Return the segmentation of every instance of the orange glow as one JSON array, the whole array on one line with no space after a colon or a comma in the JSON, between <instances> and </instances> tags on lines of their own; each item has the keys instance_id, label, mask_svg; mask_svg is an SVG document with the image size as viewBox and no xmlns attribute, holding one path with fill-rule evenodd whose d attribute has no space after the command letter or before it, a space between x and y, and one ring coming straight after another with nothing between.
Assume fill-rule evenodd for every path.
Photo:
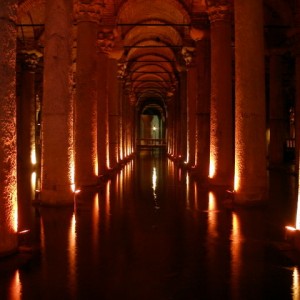
<instances>
[{"instance_id":1,"label":"orange glow","mask_svg":"<svg viewBox=\"0 0 300 300\"><path fill-rule=\"evenodd\" d=\"M237 176L238 172L236 171L235 171L234 180L234 191L238 191L240 186L240 179L238 175ZM239 169L236 167L235 165L236 169Z\"/></svg>"},{"instance_id":2,"label":"orange glow","mask_svg":"<svg viewBox=\"0 0 300 300\"><path fill-rule=\"evenodd\" d=\"M198 188L196 182L194 182L194 195L195 209L198 210Z\"/></svg>"},{"instance_id":3,"label":"orange glow","mask_svg":"<svg viewBox=\"0 0 300 300\"><path fill-rule=\"evenodd\" d=\"M215 159L213 159L212 153L210 156L209 171L209 178L213 178L215 175L215 170L216 168L215 163Z\"/></svg>"},{"instance_id":4,"label":"orange glow","mask_svg":"<svg viewBox=\"0 0 300 300\"><path fill-rule=\"evenodd\" d=\"M17 193L16 189L13 193L12 197L13 199L13 228L14 232L18 233L18 208L17 197Z\"/></svg>"},{"instance_id":5,"label":"orange glow","mask_svg":"<svg viewBox=\"0 0 300 300\"><path fill-rule=\"evenodd\" d=\"M106 208L105 212L106 220L106 228L109 229L110 219L110 193L111 181L109 180L106 184L106 189L105 200Z\"/></svg>"},{"instance_id":6,"label":"orange glow","mask_svg":"<svg viewBox=\"0 0 300 300\"><path fill-rule=\"evenodd\" d=\"M295 227L289 226L285 226L286 229L290 231L296 231L297 229Z\"/></svg>"},{"instance_id":7,"label":"orange glow","mask_svg":"<svg viewBox=\"0 0 300 300\"><path fill-rule=\"evenodd\" d=\"M92 243L93 241L93 255L97 256L99 249L99 221L100 217L99 208L99 196L97 192L94 197L93 204L93 217L92 215L93 228L92 232L93 236Z\"/></svg>"},{"instance_id":8,"label":"orange glow","mask_svg":"<svg viewBox=\"0 0 300 300\"><path fill-rule=\"evenodd\" d=\"M70 273L69 271L70 277L70 283L71 289L74 295L76 294L75 290L76 286L76 268L77 262L76 264L77 249L76 244L77 240L76 225L76 220L75 213L73 213L69 230L68 241L68 245L69 263Z\"/></svg>"},{"instance_id":9,"label":"orange glow","mask_svg":"<svg viewBox=\"0 0 300 300\"><path fill-rule=\"evenodd\" d=\"M96 155L94 165L94 171L96 176L98 176L98 155Z\"/></svg>"},{"instance_id":10,"label":"orange glow","mask_svg":"<svg viewBox=\"0 0 300 300\"><path fill-rule=\"evenodd\" d=\"M300 299L300 295L299 278L300 280L299 275L299 271L297 267L294 267L293 272L293 279L292 292L293 298L291 299L296 300Z\"/></svg>"},{"instance_id":11,"label":"orange glow","mask_svg":"<svg viewBox=\"0 0 300 300\"><path fill-rule=\"evenodd\" d=\"M209 192L208 211L208 230L209 234L211 237L215 237L218 235L217 228L217 215L218 211L217 210L216 197L214 193L213 192Z\"/></svg>"},{"instance_id":12,"label":"orange glow","mask_svg":"<svg viewBox=\"0 0 300 300\"><path fill-rule=\"evenodd\" d=\"M231 283L232 290L232 294L233 292L232 298L236 299L240 298L238 294L237 293L237 288L239 285L240 274L242 270L241 261L241 253L242 237L240 227L240 221L236 213L234 211L232 214L232 225L231 238L230 236L231 242L231 271L232 285Z\"/></svg>"},{"instance_id":13,"label":"orange glow","mask_svg":"<svg viewBox=\"0 0 300 300\"><path fill-rule=\"evenodd\" d=\"M9 298L15 300L21 299L22 289L22 283L21 285L19 270L16 270L13 278L12 279L10 286L9 292L10 296Z\"/></svg>"},{"instance_id":14,"label":"orange glow","mask_svg":"<svg viewBox=\"0 0 300 300\"><path fill-rule=\"evenodd\" d=\"M31 151L31 163L32 165L36 165L37 161L36 156L36 152L35 145L33 145Z\"/></svg>"}]
</instances>

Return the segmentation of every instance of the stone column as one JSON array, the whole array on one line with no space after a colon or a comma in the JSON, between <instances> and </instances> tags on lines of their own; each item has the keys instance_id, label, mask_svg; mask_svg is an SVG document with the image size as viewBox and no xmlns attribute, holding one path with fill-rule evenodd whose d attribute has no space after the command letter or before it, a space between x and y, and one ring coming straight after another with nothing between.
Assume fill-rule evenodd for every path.
<instances>
[{"instance_id":1,"label":"stone column","mask_svg":"<svg viewBox=\"0 0 300 300\"><path fill-rule=\"evenodd\" d=\"M35 193L33 193L31 178L33 171L36 171L36 143L35 139L36 129L36 122L35 73L38 62L41 55L39 52L32 51L21 52L21 84L20 88L21 92L17 102L17 170L18 194L19 228L20 231L30 228L31 220L31 206Z\"/></svg>"},{"instance_id":2,"label":"stone column","mask_svg":"<svg viewBox=\"0 0 300 300\"><path fill-rule=\"evenodd\" d=\"M197 91L197 84L198 86L197 77L197 71L195 57L195 47L183 47L183 53L187 68L187 146L186 163L190 166L195 166L195 150L196 142L195 144L196 126L196 113Z\"/></svg>"},{"instance_id":3,"label":"stone column","mask_svg":"<svg viewBox=\"0 0 300 300\"><path fill-rule=\"evenodd\" d=\"M118 161L119 143L119 127L118 129L119 123L119 92L118 87L119 87L117 75L118 68L117 61L113 59L109 59L108 64L109 68L108 77L108 99L109 121L109 152L110 168L116 168Z\"/></svg>"},{"instance_id":4,"label":"stone column","mask_svg":"<svg viewBox=\"0 0 300 300\"><path fill-rule=\"evenodd\" d=\"M286 138L287 126L287 117L286 119L287 112L283 95L283 81L282 74L283 70L282 59L280 53L271 53L270 58L270 71L269 69L270 77L270 108L269 106L270 114L269 119L270 132L269 155L269 161L270 165L278 165L284 163L284 147Z\"/></svg>"},{"instance_id":5,"label":"stone column","mask_svg":"<svg viewBox=\"0 0 300 300\"><path fill-rule=\"evenodd\" d=\"M17 5L18 1L14 0L1 0L0 19L0 87L0 155L0 176L1 180L0 191L0 256L4 256L17 250L17 233L18 228L17 211L17 180L16 175L17 171L16 140L16 52L16 44L17 34L16 25Z\"/></svg>"},{"instance_id":6,"label":"stone column","mask_svg":"<svg viewBox=\"0 0 300 300\"><path fill-rule=\"evenodd\" d=\"M76 5L77 21L77 67L76 80L77 94L75 108L75 181L77 186L91 186L96 184L98 172L97 161L97 49L97 43L98 25L100 21L100 15L101 13L99 5L95 3L91 4L87 4L80 2Z\"/></svg>"},{"instance_id":7,"label":"stone column","mask_svg":"<svg viewBox=\"0 0 300 300\"><path fill-rule=\"evenodd\" d=\"M211 96L210 127L210 160L209 175L212 184L233 187L233 120L232 81L232 68L231 25L231 14L229 5L219 4L215 3L209 7L209 14L211 33Z\"/></svg>"},{"instance_id":8,"label":"stone column","mask_svg":"<svg viewBox=\"0 0 300 300\"><path fill-rule=\"evenodd\" d=\"M295 170L299 173L299 167L300 161L299 157L300 145L300 0L296 0L295 3L295 29L294 44L295 66L295 85L296 89L295 96L295 144L296 142L295 149L295 166L296 166Z\"/></svg>"},{"instance_id":9,"label":"stone column","mask_svg":"<svg viewBox=\"0 0 300 300\"><path fill-rule=\"evenodd\" d=\"M209 174L210 141L210 82L211 78L210 76L211 72L210 65L210 44L208 40L202 40L197 42L196 47L196 53L198 76L198 94L196 108L197 115L196 126L196 167L199 178L203 179L207 179Z\"/></svg>"},{"instance_id":10,"label":"stone column","mask_svg":"<svg viewBox=\"0 0 300 300\"><path fill-rule=\"evenodd\" d=\"M267 197L266 141L265 96L264 48L263 31L263 9L262 0L237 0L234 5L235 13L235 76L236 80L235 91L236 98L235 111L235 179L234 183L235 195L235 201L242 204L251 205L264 201Z\"/></svg>"},{"instance_id":11,"label":"stone column","mask_svg":"<svg viewBox=\"0 0 300 300\"><path fill-rule=\"evenodd\" d=\"M186 162L187 156L187 145L188 147L187 140L187 71L185 70L180 73L180 78L179 91L180 95L179 99L180 103L180 121L178 130L180 135L180 139L179 154L180 156L179 161L182 162Z\"/></svg>"},{"instance_id":12,"label":"stone column","mask_svg":"<svg viewBox=\"0 0 300 300\"><path fill-rule=\"evenodd\" d=\"M42 204L53 205L73 204L73 195L72 191L73 177L72 171L73 163L73 141L72 137L73 125L72 92L72 47L73 43L72 34L72 24L73 20L72 16L73 8L72 1L64 0L46 0L45 37L44 68L44 84L42 108L42 177L41 198Z\"/></svg>"},{"instance_id":13,"label":"stone column","mask_svg":"<svg viewBox=\"0 0 300 300\"><path fill-rule=\"evenodd\" d=\"M112 28L108 28L101 26L99 30L97 39L98 65L97 71L98 83L97 111L97 146L98 168L98 175L103 175L108 170L110 166L109 149L109 111L108 107L109 97L109 75L110 71L109 54L114 46L114 42L115 36L114 36Z\"/></svg>"}]
</instances>

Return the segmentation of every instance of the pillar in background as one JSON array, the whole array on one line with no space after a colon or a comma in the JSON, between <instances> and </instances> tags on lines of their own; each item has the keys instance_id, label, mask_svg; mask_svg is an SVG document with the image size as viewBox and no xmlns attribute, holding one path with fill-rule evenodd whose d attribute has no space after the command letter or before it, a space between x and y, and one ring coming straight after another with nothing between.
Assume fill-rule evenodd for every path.
<instances>
[{"instance_id":1,"label":"pillar in background","mask_svg":"<svg viewBox=\"0 0 300 300\"><path fill-rule=\"evenodd\" d=\"M270 76L270 112L269 121L270 131L269 154L269 162L271 166L281 164L284 162L284 149L286 137L287 128L287 117L286 119L287 112L283 95L283 67L281 53L270 53L270 68L269 72Z\"/></svg>"},{"instance_id":2,"label":"pillar in background","mask_svg":"<svg viewBox=\"0 0 300 300\"><path fill-rule=\"evenodd\" d=\"M111 73L109 55L114 45L115 38L112 27L105 27L101 26L98 33L97 43L98 57L98 67L97 71L98 81L97 113L97 146L98 168L98 175L103 175L110 167L110 145L109 122L109 105L110 97L109 88L110 90L109 81L112 79L108 77ZM114 74L115 78L114 80L117 80L117 74Z\"/></svg>"},{"instance_id":3,"label":"pillar in background","mask_svg":"<svg viewBox=\"0 0 300 300\"><path fill-rule=\"evenodd\" d=\"M209 174L212 184L233 187L233 181L233 116L232 85L232 63L231 14L230 7L224 1L220 5L216 2L209 7L209 14L211 33L211 95L210 126L210 161Z\"/></svg>"},{"instance_id":4,"label":"pillar in background","mask_svg":"<svg viewBox=\"0 0 300 300\"><path fill-rule=\"evenodd\" d=\"M180 110L179 109L180 117L180 121L178 124L178 134L180 135L179 144L179 151L178 155L180 163L181 162L186 162L187 156L187 145L188 147L187 140L187 72L188 71L184 70L180 72L179 94Z\"/></svg>"},{"instance_id":5,"label":"pillar in background","mask_svg":"<svg viewBox=\"0 0 300 300\"><path fill-rule=\"evenodd\" d=\"M108 61L108 71L109 69L108 76L108 107L109 129L109 152L110 168L114 168L117 166L119 154L119 117L120 113L119 108L119 92L118 88L119 86L119 82L117 77L118 67L116 60L110 58Z\"/></svg>"},{"instance_id":6,"label":"pillar in background","mask_svg":"<svg viewBox=\"0 0 300 300\"><path fill-rule=\"evenodd\" d=\"M234 183L235 195L235 201L242 204L251 205L266 200L268 191L267 184L266 153L266 123L265 100L265 81L264 58L263 21L263 7L262 0L238 0L234 2L235 25L235 77L236 81L235 90L236 99L235 110L236 117L235 122L235 179Z\"/></svg>"},{"instance_id":7,"label":"pillar in background","mask_svg":"<svg viewBox=\"0 0 300 300\"><path fill-rule=\"evenodd\" d=\"M72 47L73 43L72 32L72 22L73 2L66 0L46 0L45 37L44 68L44 84L42 108L42 177L41 198L42 204L57 205L73 204L73 195L72 191L73 177L72 171L73 161L73 141L72 137L73 127L72 88Z\"/></svg>"},{"instance_id":8,"label":"pillar in background","mask_svg":"<svg viewBox=\"0 0 300 300\"><path fill-rule=\"evenodd\" d=\"M76 186L91 186L96 184L98 172L97 161L97 42L98 26L100 21L101 7L96 3L88 4L80 2L76 5L77 21L77 57L76 86L77 94L75 108L75 178Z\"/></svg>"},{"instance_id":9,"label":"pillar in background","mask_svg":"<svg viewBox=\"0 0 300 300\"><path fill-rule=\"evenodd\" d=\"M195 166L195 150L196 142L195 138L196 132L196 114L197 92L197 83L198 85L197 76L197 71L195 57L195 48L189 47L183 47L183 56L185 60L187 69L187 146L186 163L191 166Z\"/></svg>"},{"instance_id":10,"label":"pillar in background","mask_svg":"<svg viewBox=\"0 0 300 300\"><path fill-rule=\"evenodd\" d=\"M196 44L196 55L198 75L198 92L196 108L197 115L196 126L196 168L199 178L203 179L207 179L209 174L210 143L210 78L211 80L210 73L210 44L208 40L199 40Z\"/></svg>"},{"instance_id":11,"label":"pillar in background","mask_svg":"<svg viewBox=\"0 0 300 300\"><path fill-rule=\"evenodd\" d=\"M300 161L299 157L300 145L300 0L296 0L295 3L295 29L294 44L295 66L295 85L296 89L295 94L295 144L296 142L295 149L295 166L296 166L295 170L299 173L299 167Z\"/></svg>"},{"instance_id":12,"label":"pillar in background","mask_svg":"<svg viewBox=\"0 0 300 300\"><path fill-rule=\"evenodd\" d=\"M16 131L16 52L16 46L17 34L16 23L17 7L18 1L14 0L2 0L0 7L0 87L0 155L0 179L1 177L0 194L0 256L11 253L17 250L17 232L18 228L17 217L17 180Z\"/></svg>"},{"instance_id":13,"label":"pillar in background","mask_svg":"<svg viewBox=\"0 0 300 300\"><path fill-rule=\"evenodd\" d=\"M30 228L31 220L31 205L34 198L35 192L32 188L35 188L35 182L32 182L32 173L37 171L36 168L36 135L36 112L35 81L35 73L41 54L32 50L32 51L21 52L21 93L17 103L17 176L18 188L18 215L19 231L25 230Z\"/></svg>"}]
</instances>

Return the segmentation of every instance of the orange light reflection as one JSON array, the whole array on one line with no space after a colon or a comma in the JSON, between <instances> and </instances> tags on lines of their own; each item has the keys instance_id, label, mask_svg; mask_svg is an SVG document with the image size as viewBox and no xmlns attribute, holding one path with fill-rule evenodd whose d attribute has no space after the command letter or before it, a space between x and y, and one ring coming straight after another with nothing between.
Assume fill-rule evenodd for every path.
<instances>
[{"instance_id":1,"label":"orange light reflection","mask_svg":"<svg viewBox=\"0 0 300 300\"><path fill-rule=\"evenodd\" d=\"M214 193L210 191L209 193L208 206L208 230L209 234L211 237L215 237L218 235L217 228L217 210L216 197Z\"/></svg>"},{"instance_id":2,"label":"orange light reflection","mask_svg":"<svg viewBox=\"0 0 300 300\"><path fill-rule=\"evenodd\" d=\"M70 229L69 227L68 243L69 265L70 270L69 275L70 273L70 285L73 295L76 295L76 290L75 292L76 286L76 256L77 252L76 245L76 237L77 239L76 232L76 220L75 213L73 213L71 220Z\"/></svg>"},{"instance_id":3,"label":"orange light reflection","mask_svg":"<svg viewBox=\"0 0 300 300\"><path fill-rule=\"evenodd\" d=\"M10 286L9 292L10 296L9 299L17 300L21 299L22 289L22 283L21 285L19 270L16 270L14 275L11 281Z\"/></svg>"},{"instance_id":4,"label":"orange light reflection","mask_svg":"<svg viewBox=\"0 0 300 300\"><path fill-rule=\"evenodd\" d=\"M300 295L299 278L299 271L297 267L294 267L293 272L293 281L292 290L293 300L297 300L300 299Z\"/></svg>"}]
</instances>

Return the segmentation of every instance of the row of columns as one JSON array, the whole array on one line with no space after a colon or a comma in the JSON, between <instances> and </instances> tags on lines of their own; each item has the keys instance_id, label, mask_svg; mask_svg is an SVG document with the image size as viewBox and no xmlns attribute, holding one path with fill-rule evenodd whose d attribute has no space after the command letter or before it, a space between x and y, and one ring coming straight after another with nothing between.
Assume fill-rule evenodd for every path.
<instances>
[{"instance_id":1,"label":"row of columns","mask_svg":"<svg viewBox=\"0 0 300 300\"><path fill-rule=\"evenodd\" d=\"M231 22L231 7L223 1L221 4L213 3L209 6L210 36L210 46L206 40L196 41L195 59L197 64L188 67L187 85L189 91L186 98L181 92L179 110L175 109L175 117L181 116L181 127L188 123L187 136L187 146L183 140L184 136L173 124L173 129L179 137L174 148L169 142L169 153L178 157L195 168L198 175L202 178L209 178L210 184L232 188L235 192L235 201L239 203L252 204L266 200L268 188L267 181L266 123L265 98L265 75L263 37L263 8L261 0L253 1L236 1L234 6L235 42L234 48L235 74L234 79L235 97L233 97L233 60ZM179 152L176 148L179 143L182 147ZM187 99L187 116L184 115ZM195 147L193 139L196 135ZM210 67L206 62L210 60ZM273 112L272 119L276 118ZM185 81L181 80L183 86Z\"/></svg>"},{"instance_id":2,"label":"row of columns","mask_svg":"<svg viewBox=\"0 0 300 300\"><path fill-rule=\"evenodd\" d=\"M108 57L107 49L98 51L103 40L99 33L101 6L79 3L77 7L77 49L76 70L74 74L73 35L73 1L65 0L46 0L46 6L43 84L41 146L41 187L40 202L45 205L73 205L75 189L98 184L100 179L99 175L104 175L111 169L115 168L133 153L133 108L126 97L120 93L121 84L117 79L117 61ZM17 195L21 186L17 186L17 181L21 182L25 177L24 173L34 172L32 153L38 154L38 146L35 142L37 124L34 67L33 57L37 55L30 53L29 62L33 64L32 69L23 69L21 79L21 95L17 103L16 88L16 49L17 31L16 27L17 1L5 1L1 4L0 19L0 78L1 82L0 97L1 111L0 142L0 178L2 183L0 189L0 256L16 251L18 246L17 237L18 231L28 228L24 220L18 220L18 203L23 212L24 206L31 207L27 198L25 202ZM17 161L19 163L17 179Z\"/></svg>"}]
</instances>

